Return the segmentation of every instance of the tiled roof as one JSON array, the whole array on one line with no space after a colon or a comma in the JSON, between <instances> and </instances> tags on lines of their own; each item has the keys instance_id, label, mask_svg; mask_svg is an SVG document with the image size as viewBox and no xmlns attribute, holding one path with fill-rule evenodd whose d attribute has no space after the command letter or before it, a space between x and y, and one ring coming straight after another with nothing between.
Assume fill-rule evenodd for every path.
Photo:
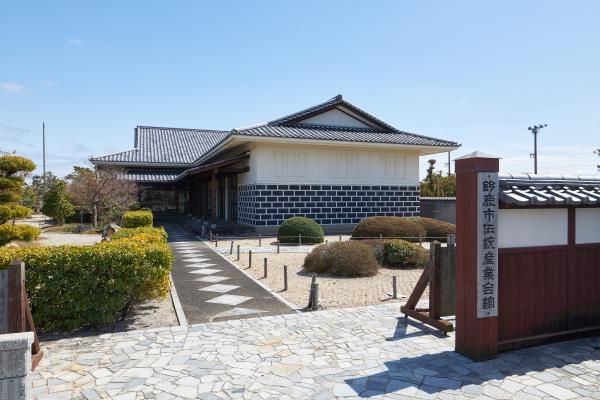
<instances>
[{"instance_id":1,"label":"tiled roof","mask_svg":"<svg viewBox=\"0 0 600 400\"><path fill-rule=\"evenodd\" d=\"M262 125L234 130L234 135L247 136L255 136L338 141L375 143L451 147L458 146L458 143L402 131L395 128L348 102L339 95L329 100L315 106L287 116L277 119ZM322 126L303 124L302 121L315 115L337 108L338 107L348 110L369 123L374 128L348 128L336 126Z\"/></svg>"},{"instance_id":2,"label":"tiled roof","mask_svg":"<svg viewBox=\"0 0 600 400\"><path fill-rule=\"evenodd\" d=\"M230 133L225 131L194 129L172 128L138 126L136 132L135 149L103 156L95 157L90 160L93 161L121 163L175 164L190 164L208 151Z\"/></svg>"},{"instance_id":3,"label":"tiled roof","mask_svg":"<svg viewBox=\"0 0 600 400\"><path fill-rule=\"evenodd\" d=\"M570 205L577 206L581 205L600 206L600 176L558 176L526 175L503 175L499 176L500 194L500 199L503 203L518 206L566 206Z\"/></svg>"},{"instance_id":4,"label":"tiled roof","mask_svg":"<svg viewBox=\"0 0 600 400\"><path fill-rule=\"evenodd\" d=\"M228 131L156 127L140 126L136 127L135 149L89 159L94 163L154 165L159 166L177 166L200 165L210 159L208 152L229 137L264 137L337 141L441 147L458 147L459 143L401 131L391 126L344 100L339 95L323 103L262 125ZM335 126L322 126L303 123L306 119L338 107L366 122L369 128L350 128Z\"/></svg>"},{"instance_id":5,"label":"tiled roof","mask_svg":"<svg viewBox=\"0 0 600 400\"><path fill-rule=\"evenodd\" d=\"M175 178L178 175L184 171L184 169L174 169L138 168L133 169L128 169L125 176L127 179L142 183L165 183L172 182Z\"/></svg>"},{"instance_id":6,"label":"tiled roof","mask_svg":"<svg viewBox=\"0 0 600 400\"><path fill-rule=\"evenodd\" d=\"M427 146L457 146L457 143L398 131L386 131L379 129L348 128L327 126L302 125L298 124L294 125L269 125L265 125L238 130L233 131L235 135L246 136L271 137L322 140L375 143L392 144L422 145Z\"/></svg>"}]
</instances>

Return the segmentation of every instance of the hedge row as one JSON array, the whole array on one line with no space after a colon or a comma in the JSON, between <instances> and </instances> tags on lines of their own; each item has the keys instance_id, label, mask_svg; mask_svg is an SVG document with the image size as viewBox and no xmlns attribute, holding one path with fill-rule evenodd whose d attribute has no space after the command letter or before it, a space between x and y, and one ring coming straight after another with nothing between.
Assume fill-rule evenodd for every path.
<instances>
[{"instance_id":1,"label":"hedge row","mask_svg":"<svg viewBox=\"0 0 600 400\"><path fill-rule=\"evenodd\" d=\"M381 236L385 238L401 238L413 242L417 242L420 237L427 238L439 238L436 240L444 240L448 234L454 234L456 230L455 225L442 221L429 218L417 217L391 217L380 216L376 217L369 217L362 220L356 225L352 233L352 237L357 238L376 238Z\"/></svg>"},{"instance_id":2,"label":"hedge row","mask_svg":"<svg viewBox=\"0 0 600 400\"><path fill-rule=\"evenodd\" d=\"M0 248L0 268L4 268L15 259L25 261L27 288L36 327L45 331L64 330L71 330L87 326L93 326L109 323L127 314L131 307L146 300L164 298L169 292L170 286L169 275L173 259L172 253L160 234L147 232L91 246L69 246L14 248Z\"/></svg>"},{"instance_id":3,"label":"hedge row","mask_svg":"<svg viewBox=\"0 0 600 400\"><path fill-rule=\"evenodd\" d=\"M41 233L41 231L39 228L29 225L22 224L14 225L8 224L0 225L0 247L14 240L31 241L37 239Z\"/></svg>"},{"instance_id":4,"label":"hedge row","mask_svg":"<svg viewBox=\"0 0 600 400\"><path fill-rule=\"evenodd\" d=\"M153 227L153 216L152 211L148 210L138 210L136 211L126 211L123 215L123 227L127 228L148 227Z\"/></svg>"},{"instance_id":5,"label":"hedge row","mask_svg":"<svg viewBox=\"0 0 600 400\"><path fill-rule=\"evenodd\" d=\"M157 242L163 243L167 243L168 237L167 233L163 227L156 228L148 227L138 227L136 228L122 228L113 234L111 238L113 240L117 240L126 238L130 238L134 236L138 236L138 239L148 235L155 238Z\"/></svg>"}]
</instances>

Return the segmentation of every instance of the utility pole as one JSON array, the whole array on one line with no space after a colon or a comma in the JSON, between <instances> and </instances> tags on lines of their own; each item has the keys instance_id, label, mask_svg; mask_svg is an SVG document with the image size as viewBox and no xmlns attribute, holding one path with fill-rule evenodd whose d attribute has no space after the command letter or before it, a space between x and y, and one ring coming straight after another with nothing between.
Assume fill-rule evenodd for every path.
<instances>
[{"instance_id":1,"label":"utility pole","mask_svg":"<svg viewBox=\"0 0 600 400\"><path fill-rule=\"evenodd\" d=\"M530 154L530 157L534 159L534 174L537 174L538 170L537 165L538 167L538 162L537 141L537 135L539 131L540 130L548 126L547 124L538 124L540 125L536 125L528 127L528 130L532 132L534 136L534 153Z\"/></svg>"},{"instance_id":2,"label":"utility pole","mask_svg":"<svg viewBox=\"0 0 600 400\"><path fill-rule=\"evenodd\" d=\"M43 182L45 186L46 180L46 151L45 132L45 123L44 121L42 125L43 147Z\"/></svg>"}]
</instances>

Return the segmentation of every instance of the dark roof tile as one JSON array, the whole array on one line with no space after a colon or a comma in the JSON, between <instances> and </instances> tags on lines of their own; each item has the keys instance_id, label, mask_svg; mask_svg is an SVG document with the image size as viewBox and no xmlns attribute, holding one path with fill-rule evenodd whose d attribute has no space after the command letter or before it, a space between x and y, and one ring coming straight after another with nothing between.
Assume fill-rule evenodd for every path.
<instances>
[{"instance_id":1,"label":"dark roof tile","mask_svg":"<svg viewBox=\"0 0 600 400\"><path fill-rule=\"evenodd\" d=\"M122 163L174 164L190 164L208 151L230 133L226 131L159 127L138 126L136 132L136 149L92 158L91 161Z\"/></svg>"}]
</instances>

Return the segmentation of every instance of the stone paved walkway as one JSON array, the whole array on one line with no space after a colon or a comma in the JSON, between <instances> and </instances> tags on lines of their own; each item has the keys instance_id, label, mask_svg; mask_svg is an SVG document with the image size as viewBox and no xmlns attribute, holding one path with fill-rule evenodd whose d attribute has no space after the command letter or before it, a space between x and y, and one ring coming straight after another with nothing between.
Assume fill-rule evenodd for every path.
<instances>
[{"instance_id":1,"label":"stone paved walkway","mask_svg":"<svg viewBox=\"0 0 600 400\"><path fill-rule=\"evenodd\" d=\"M189 323L197 323L210 322L228 319L235 319L289 313L293 310L273 294L266 290L228 261L214 252L203 243L197 240L192 234L175 224L165 224L165 228L169 234L169 243L175 256L172 272L173 281L186 318Z\"/></svg>"},{"instance_id":2,"label":"stone paved walkway","mask_svg":"<svg viewBox=\"0 0 600 400\"><path fill-rule=\"evenodd\" d=\"M584 397L600 398L600 338L584 339L507 353L494 360L476 363L453 352L453 336L444 338L423 326L398 317L398 305L379 305L367 307L282 315L181 327L103 335L98 337L76 338L44 344L46 355L33 376L34 399L106 399L125 400L148 399L291 399L373 398L406 399L412 398L565 399Z\"/></svg>"}]
</instances>

